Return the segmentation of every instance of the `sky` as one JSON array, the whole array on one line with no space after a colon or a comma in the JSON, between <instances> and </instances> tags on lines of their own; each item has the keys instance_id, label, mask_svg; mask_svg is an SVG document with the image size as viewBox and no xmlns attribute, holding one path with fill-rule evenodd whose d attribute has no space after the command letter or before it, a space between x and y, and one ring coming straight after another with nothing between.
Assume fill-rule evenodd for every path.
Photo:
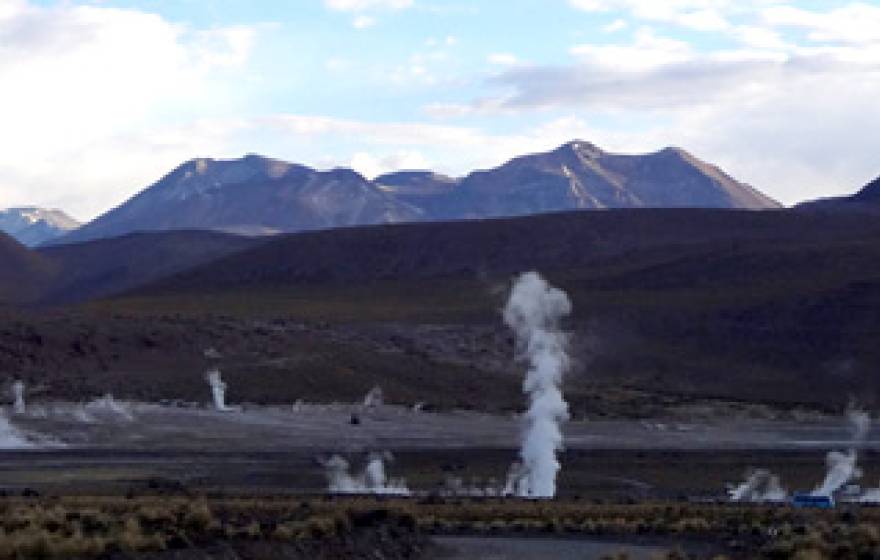
<instances>
[{"instance_id":1,"label":"sky","mask_svg":"<svg viewBox=\"0 0 880 560\"><path fill-rule=\"evenodd\" d=\"M63 209L85 221L119 204L188 159L196 157L233 158L253 152L319 168L349 165L369 177L397 169L428 168L454 176L499 164L516 155L546 150L573 139L587 140L608 151L637 154L677 145L787 204L818 197L851 193L880 173L880 0L856 2L817 0L151 0L0 0L0 207L33 205Z\"/></svg>"}]
</instances>

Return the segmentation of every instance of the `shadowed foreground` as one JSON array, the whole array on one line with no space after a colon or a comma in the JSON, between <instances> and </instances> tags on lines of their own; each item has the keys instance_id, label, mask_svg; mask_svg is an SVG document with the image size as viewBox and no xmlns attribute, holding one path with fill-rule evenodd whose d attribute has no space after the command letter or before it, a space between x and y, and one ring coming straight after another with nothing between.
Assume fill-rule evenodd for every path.
<instances>
[{"instance_id":1,"label":"shadowed foreground","mask_svg":"<svg viewBox=\"0 0 880 560\"><path fill-rule=\"evenodd\" d=\"M25 560L41 558L188 559L254 560L316 558L455 559L469 552L489 552L477 558L536 558L553 550L553 558L595 558L628 548L642 558L646 552L673 551L661 557L680 558L683 550L692 558L797 558L873 558L880 553L880 510L856 507L827 511L777 507L659 503L613 505L574 501L473 500L348 498L93 498L6 498L0 501L3 537L0 541L0 558ZM515 549L515 555L491 556ZM442 537L432 544L430 536Z\"/></svg>"}]
</instances>

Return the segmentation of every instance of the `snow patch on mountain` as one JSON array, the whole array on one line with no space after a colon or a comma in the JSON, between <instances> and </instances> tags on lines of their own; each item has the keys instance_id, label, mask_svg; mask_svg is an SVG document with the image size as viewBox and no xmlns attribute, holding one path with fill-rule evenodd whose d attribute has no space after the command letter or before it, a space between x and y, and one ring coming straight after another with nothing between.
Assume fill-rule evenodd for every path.
<instances>
[{"instance_id":1,"label":"snow patch on mountain","mask_svg":"<svg viewBox=\"0 0 880 560\"><path fill-rule=\"evenodd\" d=\"M62 211L55 209L46 209L35 207L16 207L0 211L0 230L10 235L23 244L29 246L36 246L66 234L79 227L81 224Z\"/></svg>"}]
</instances>

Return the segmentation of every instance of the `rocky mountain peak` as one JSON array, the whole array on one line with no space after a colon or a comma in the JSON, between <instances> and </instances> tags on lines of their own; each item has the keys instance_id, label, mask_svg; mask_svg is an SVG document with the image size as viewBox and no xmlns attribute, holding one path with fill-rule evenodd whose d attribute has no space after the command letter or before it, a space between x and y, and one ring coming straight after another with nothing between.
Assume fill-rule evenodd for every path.
<instances>
[{"instance_id":1,"label":"rocky mountain peak","mask_svg":"<svg viewBox=\"0 0 880 560\"><path fill-rule=\"evenodd\" d=\"M62 211L55 209L46 209L33 206L27 206L0 210L0 230L7 233L24 245L35 246L59 237L79 227L80 223Z\"/></svg>"}]
</instances>

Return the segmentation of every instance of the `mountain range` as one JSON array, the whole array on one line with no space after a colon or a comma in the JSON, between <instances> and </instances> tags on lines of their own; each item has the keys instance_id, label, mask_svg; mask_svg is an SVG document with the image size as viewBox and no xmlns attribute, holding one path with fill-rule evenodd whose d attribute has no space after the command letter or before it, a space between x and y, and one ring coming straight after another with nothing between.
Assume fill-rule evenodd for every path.
<instances>
[{"instance_id":1,"label":"mountain range","mask_svg":"<svg viewBox=\"0 0 880 560\"><path fill-rule=\"evenodd\" d=\"M68 243L118 236L133 232L184 229L203 229L250 235L297 232L363 225L518 216L570 210L622 208L674 208L779 209L779 203L677 147L643 155L621 155L608 153L587 142L573 141L549 152L518 157L494 169L473 172L462 178L452 178L429 171L405 171L382 175L371 181L351 169L341 168L325 171L255 155L232 160L196 159L186 162L126 202L56 241Z\"/></svg>"},{"instance_id":2,"label":"mountain range","mask_svg":"<svg viewBox=\"0 0 880 560\"><path fill-rule=\"evenodd\" d=\"M81 224L59 209L45 209L34 207L16 207L0 211L0 231L5 232L27 246L36 246L45 243L62 236L79 227Z\"/></svg>"}]
</instances>

